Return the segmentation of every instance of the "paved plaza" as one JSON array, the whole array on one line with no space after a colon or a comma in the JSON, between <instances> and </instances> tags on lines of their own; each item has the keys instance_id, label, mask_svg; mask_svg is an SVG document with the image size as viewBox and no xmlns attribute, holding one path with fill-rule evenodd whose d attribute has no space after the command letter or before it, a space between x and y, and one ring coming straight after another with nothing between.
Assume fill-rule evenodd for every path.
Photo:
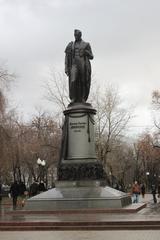
<instances>
[{"instance_id":1,"label":"paved plaza","mask_svg":"<svg viewBox=\"0 0 160 240\"><path fill-rule=\"evenodd\" d=\"M130 231L124 230L126 231L54 231L40 232L42 231L34 232L35 231L29 232L0 232L0 240L37 240L35 239L42 240L93 240L159 240L160 238L160 230L156 230L154 231L150 230L140 231L136 230L134 231Z\"/></svg>"},{"instance_id":2,"label":"paved plaza","mask_svg":"<svg viewBox=\"0 0 160 240\"><path fill-rule=\"evenodd\" d=\"M122 230L98 230L94 229L88 230L72 230L72 228L69 230L51 230L53 231L48 230L42 231L42 228L38 231L18 231L10 229L9 231L4 230L0 232L0 240L31 240L35 239L42 240L40 239L53 240L87 240L102 240L106 239L113 240L149 240L156 240L160 239L160 230L153 230L152 228L143 230L138 230L134 229L130 230L126 228ZM35 215L31 215L7 214L5 213L6 209L9 211L11 210L11 206L9 205L5 207L1 205L0 223L11 222L17 222L21 223L26 222L58 222L77 221L81 222L86 221L90 222L95 221L99 222L112 221L112 222L117 221L121 222L126 221L135 222L140 220L147 221L160 221L160 203L159 198L157 204L153 203L152 195L148 194L144 199L140 198L140 202L147 202L147 207L143 209L136 213L130 214L113 214L109 213L91 214L76 214L48 215L43 214Z\"/></svg>"}]
</instances>

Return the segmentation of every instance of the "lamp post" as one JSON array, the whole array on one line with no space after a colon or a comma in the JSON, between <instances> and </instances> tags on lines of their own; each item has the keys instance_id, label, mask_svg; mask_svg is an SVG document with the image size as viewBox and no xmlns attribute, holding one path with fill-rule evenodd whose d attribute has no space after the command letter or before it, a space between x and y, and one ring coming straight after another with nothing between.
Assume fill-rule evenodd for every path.
<instances>
[{"instance_id":1,"label":"lamp post","mask_svg":"<svg viewBox=\"0 0 160 240\"><path fill-rule=\"evenodd\" d=\"M146 172L147 182L147 189L149 192L149 178L150 172Z\"/></svg>"},{"instance_id":2,"label":"lamp post","mask_svg":"<svg viewBox=\"0 0 160 240\"><path fill-rule=\"evenodd\" d=\"M113 187L113 181L112 176L112 172L111 171L109 172L110 180L111 187Z\"/></svg>"},{"instance_id":3,"label":"lamp post","mask_svg":"<svg viewBox=\"0 0 160 240\"><path fill-rule=\"evenodd\" d=\"M45 160L41 160L39 157L37 160L37 163L39 167L39 173L40 181L43 180L44 182L44 168L46 164L46 161Z\"/></svg>"}]
</instances>

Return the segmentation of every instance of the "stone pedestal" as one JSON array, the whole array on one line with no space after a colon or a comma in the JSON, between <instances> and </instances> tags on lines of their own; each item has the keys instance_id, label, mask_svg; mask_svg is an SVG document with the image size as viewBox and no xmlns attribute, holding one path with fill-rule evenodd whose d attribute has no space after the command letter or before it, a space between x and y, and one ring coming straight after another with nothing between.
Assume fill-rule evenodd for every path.
<instances>
[{"instance_id":1,"label":"stone pedestal","mask_svg":"<svg viewBox=\"0 0 160 240\"><path fill-rule=\"evenodd\" d=\"M65 121L63 131L62 145L61 156L59 165L58 170L58 180L68 180L66 181L75 180L102 180L106 179L106 175L104 171L101 163L97 160L95 152L94 129L95 122L94 119L94 115L96 114L96 110L92 108L91 104L84 103L86 104L77 104L70 105L64 113L65 117Z\"/></svg>"}]
</instances>

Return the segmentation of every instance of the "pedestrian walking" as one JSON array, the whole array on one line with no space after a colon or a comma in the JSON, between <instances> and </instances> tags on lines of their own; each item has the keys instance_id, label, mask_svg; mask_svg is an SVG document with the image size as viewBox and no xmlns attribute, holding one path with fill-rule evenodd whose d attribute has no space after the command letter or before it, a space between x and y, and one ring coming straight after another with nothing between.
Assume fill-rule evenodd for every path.
<instances>
[{"instance_id":1,"label":"pedestrian walking","mask_svg":"<svg viewBox=\"0 0 160 240\"><path fill-rule=\"evenodd\" d=\"M160 182L158 185L158 198L160 198Z\"/></svg>"},{"instance_id":2,"label":"pedestrian walking","mask_svg":"<svg viewBox=\"0 0 160 240\"><path fill-rule=\"evenodd\" d=\"M132 186L132 191L133 199L133 203L138 203L139 202L140 188L140 187L137 181L136 180Z\"/></svg>"},{"instance_id":3,"label":"pedestrian walking","mask_svg":"<svg viewBox=\"0 0 160 240\"><path fill-rule=\"evenodd\" d=\"M145 191L146 193L145 186L143 183L141 186L141 190L142 198L146 197L145 196Z\"/></svg>"},{"instance_id":4,"label":"pedestrian walking","mask_svg":"<svg viewBox=\"0 0 160 240\"><path fill-rule=\"evenodd\" d=\"M156 192L156 185L154 184L153 183L151 187L152 191L153 199L154 203L157 203Z\"/></svg>"},{"instance_id":5,"label":"pedestrian walking","mask_svg":"<svg viewBox=\"0 0 160 240\"><path fill-rule=\"evenodd\" d=\"M12 198L13 204L13 210L16 210L17 204L17 200L19 193L19 186L17 182L18 181L13 181L15 182L11 185L10 190L10 194Z\"/></svg>"},{"instance_id":6,"label":"pedestrian walking","mask_svg":"<svg viewBox=\"0 0 160 240\"><path fill-rule=\"evenodd\" d=\"M21 204L22 208L23 207L25 203L26 193L26 187L23 181L20 181L19 184L19 193Z\"/></svg>"}]
</instances>

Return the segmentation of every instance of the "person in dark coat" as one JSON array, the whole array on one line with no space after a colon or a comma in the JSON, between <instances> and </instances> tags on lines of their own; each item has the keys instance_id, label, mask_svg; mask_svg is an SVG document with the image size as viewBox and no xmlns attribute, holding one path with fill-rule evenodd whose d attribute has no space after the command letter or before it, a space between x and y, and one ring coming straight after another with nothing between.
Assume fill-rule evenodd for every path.
<instances>
[{"instance_id":1,"label":"person in dark coat","mask_svg":"<svg viewBox=\"0 0 160 240\"><path fill-rule=\"evenodd\" d=\"M2 199L2 185L0 181L0 202Z\"/></svg>"},{"instance_id":2,"label":"person in dark coat","mask_svg":"<svg viewBox=\"0 0 160 240\"><path fill-rule=\"evenodd\" d=\"M23 181L20 181L19 184L19 193L21 202L21 206L23 207L25 202L26 194L25 196L26 188L26 187Z\"/></svg>"},{"instance_id":3,"label":"person in dark coat","mask_svg":"<svg viewBox=\"0 0 160 240\"><path fill-rule=\"evenodd\" d=\"M22 196L23 196L25 191L26 191L26 187L24 183L25 182L20 181L19 184L19 195Z\"/></svg>"},{"instance_id":4,"label":"person in dark coat","mask_svg":"<svg viewBox=\"0 0 160 240\"><path fill-rule=\"evenodd\" d=\"M39 190L39 187L38 182L34 181L30 186L29 192L29 196L32 197L38 194Z\"/></svg>"},{"instance_id":5,"label":"person in dark coat","mask_svg":"<svg viewBox=\"0 0 160 240\"><path fill-rule=\"evenodd\" d=\"M43 192L47 190L46 189L43 181L42 180L39 184L39 192Z\"/></svg>"},{"instance_id":6,"label":"person in dark coat","mask_svg":"<svg viewBox=\"0 0 160 240\"><path fill-rule=\"evenodd\" d=\"M152 191L153 199L154 203L157 203L156 192L157 194L156 190L156 186L157 185L153 184L152 184L151 188L152 186Z\"/></svg>"},{"instance_id":7,"label":"person in dark coat","mask_svg":"<svg viewBox=\"0 0 160 240\"><path fill-rule=\"evenodd\" d=\"M13 201L13 210L16 210L17 204L17 200L19 193L19 186L17 182L18 181L13 181L15 182L11 185L10 189L10 193Z\"/></svg>"},{"instance_id":8,"label":"person in dark coat","mask_svg":"<svg viewBox=\"0 0 160 240\"><path fill-rule=\"evenodd\" d=\"M143 183L141 186L141 190L142 198L144 198L145 194L145 185Z\"/></svg>"},{"instance_id":9,"label":"person in dark coat","mask_svg":"<svg viewBox=\"0 0 160 240\"><path fill-rule=\"evenodd\" d=\"M160 182L158 185L158 198L160 198Z\"/></svg>"}]
</instances>

